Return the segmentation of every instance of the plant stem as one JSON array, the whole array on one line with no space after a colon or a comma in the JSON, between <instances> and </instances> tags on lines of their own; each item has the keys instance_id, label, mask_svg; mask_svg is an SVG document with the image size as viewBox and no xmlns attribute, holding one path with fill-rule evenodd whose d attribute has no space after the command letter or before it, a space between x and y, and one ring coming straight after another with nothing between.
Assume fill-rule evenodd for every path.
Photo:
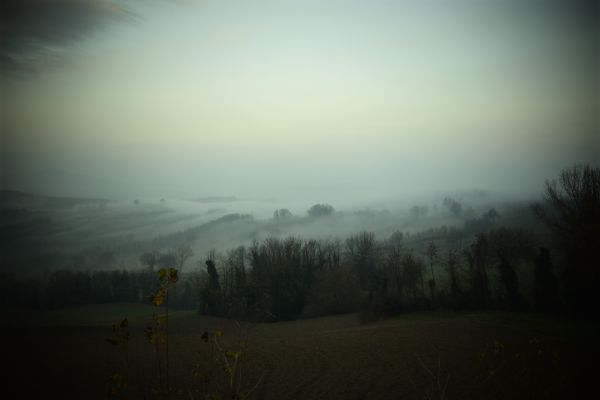
<instances>
[{"instance_id":1,"label":"plant stem","mask_svg":"<svg viewBox=\"0 0 600 400\"><path fill-rule=\"evenodd\" d=\"M167 400L169 399L170 393L169 369L169 301L168 288L165 295L166 297L166 328L165 326L166 332L166 380Z\"/></svg>"}]
</instances>

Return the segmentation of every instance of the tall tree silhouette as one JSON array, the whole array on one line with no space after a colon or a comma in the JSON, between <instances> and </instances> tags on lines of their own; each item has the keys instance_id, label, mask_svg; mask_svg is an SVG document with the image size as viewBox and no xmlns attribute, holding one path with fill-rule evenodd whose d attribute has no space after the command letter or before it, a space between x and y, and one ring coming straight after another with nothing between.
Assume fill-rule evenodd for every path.
<instances>
[{"instance_id":1,"label":"tall tree silhouette","mask_svg":"<svg viewBox=\"0 0 600 400\"><path fill-rule=\"evenodd\" d=\"M525 305L522 297L519 291L519 283L516 269L517 265L520 261L529 260L533 259L536 240L532 233L526 230L518 228L509 228L503 227L498 229L490 231L488 235L491 253L495 261L504 288L508 306L512 309L519 309Z\"/></svg>"},{"instance_id":2,"label":"tall tree silhouette","mask_svg":"<svg viewBox=\"0 0 600 400\"><path fill-rule=\"evenodd\" d=\"M555 311L558 305L558 283L556 277L553 272L553 266L551 261L549 249L540 246L540 252L538 256L535 260L535 284L534 295L536 308L541 311Z\"/></svg>"},{"instance_id":3,"label":"tall tree silhouette","mask_svg":"<svg viewBox=\"0 0 600 400\"><path fill-rule=\"evenodd\" d=\"M437 258L438 254L438 249L434 242L431 242L426 251L426 254L430 262L431 278L428 282L430 290L431 297L432 303L435 303L435 296L436 284L434 271L433 266L434 262Z\"/></svg>"},{"instance_id":4,"label":"tall tree silhouette","mask_svg":"<svg viewBox=\"0 0 600 400\"><path fill-rule=\"evenodd\" d=\"M576 165L561 171L558 180L546 181L544 195L544 203L534 205L534 211L543 222L562 239L563 248L566 253L567 264L564 275L565 292L565 300L571 312L584 316L600 317L600 310L598 306L598 297L594 294L600 283L600 276L598 250L600 243L600 168L587 165Z\"/></svg>"}]
</instances>

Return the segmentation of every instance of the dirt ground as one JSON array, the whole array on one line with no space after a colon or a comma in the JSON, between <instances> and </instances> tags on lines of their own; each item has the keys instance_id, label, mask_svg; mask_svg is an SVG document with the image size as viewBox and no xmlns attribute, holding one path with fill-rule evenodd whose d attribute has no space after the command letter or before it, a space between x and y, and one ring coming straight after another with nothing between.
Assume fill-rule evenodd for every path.
<instances>
[{"instance_id":1,"label":"dirt ground","mask_svg":"<svg viewBox=\"0 0 600 400\"><path fill-rule=\"evenodd\" d=\"M250 333L241 382L254 399L440 399L443 392L448 399L557 399L576 398L595 387L599 369L597 363L600 350L594 333L573 331L571 335L559 335L539 321L536 326L461 314L448 316L432 314L421 318L399 317L361 326L355 314L279 323L244 325L244 332ZM2 327L3 345L9 357L4 357L10 372L5 388L20 398L85 399L108 398L108 388L112 385L110 377L117 372L127 377L128 386L121 393L122 398L143 398L152 396L151 388L157 383L156 362L152 347L146 340L144 329L148 324L139 322L130 325L131 339L125 358L122 349L105 342L112 334L110 325L85 326L28 327L24 325ZM223 330L221 342L225 348L236 349L239 329L233 321L192 315L170 321L170 381L180 392L170 398L199 398L193 389L203 382L205 371L193 377L194 366L210 360L210 346L201 338L204 331ZM222 369L213 367L214 374L223 375Z\"/></svg>"}]
</instances>

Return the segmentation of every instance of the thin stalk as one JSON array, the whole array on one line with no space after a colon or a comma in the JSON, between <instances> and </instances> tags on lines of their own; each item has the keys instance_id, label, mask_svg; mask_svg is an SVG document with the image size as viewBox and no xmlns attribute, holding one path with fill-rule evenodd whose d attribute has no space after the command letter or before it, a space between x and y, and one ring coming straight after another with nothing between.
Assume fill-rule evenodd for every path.
<instances>
[{"instance_id":1,"label":"thin stalk","mask_svg":"<svg viewBox=\"0 0 600 400\"><path fill-rule=\"evenodd\" d=\"M167 400L168 400L170 396L170 391L169 368L169 299L168 288L165 293L166 299L165 303L166 305L166 361L166 380Z\"/></svg>"}]
</instances>

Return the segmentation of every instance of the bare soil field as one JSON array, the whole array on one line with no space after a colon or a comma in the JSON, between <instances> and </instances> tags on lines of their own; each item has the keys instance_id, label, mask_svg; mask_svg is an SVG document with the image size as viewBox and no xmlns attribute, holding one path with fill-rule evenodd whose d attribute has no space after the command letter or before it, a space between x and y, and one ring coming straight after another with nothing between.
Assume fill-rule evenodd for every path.
<instances>
[{"instance_id":1,"label":"bare soil field","mask_svg":"<svg viewBox=\"0 0 600 400\"><path fill-rule=\"evenodd\" d=\"M440 398L443 392L447 399L558 399L577 398L597 386L599 346L597 325L571 322L549 317L506 314L426 313L385 319L375 323L360 325L355 314L279 323L243 325L250 336L244 366L243 385L248 388L256 387L250 397L260 399L413 399ZM2 328L3 344L8 353L5 366L16 374L8 380L7 390L19 395L11 398L39 398L84 399L107 398L111 375L118 370L127 375L128 387L121 392L121 398L151 398L150 388L157 382L156 363L152 346L147 342L144 332L148 322L141 317L130 322L131 339L127 350L128 368L124 369L122 350L105 342L112 333L110 323L91 324L88 317L86 325L29 325L23 322L4 324ZM194 366L210 358L209 347L201 337L205 331L222 330L224 346L238 338L239 328L234 321L198 316L191 312L175 314L170 323L170 374L173 387L181 389L180 394L174 393L171 398L191 398L189 389L205 377L193 375Z\"/></svg>"}]
</instances>

